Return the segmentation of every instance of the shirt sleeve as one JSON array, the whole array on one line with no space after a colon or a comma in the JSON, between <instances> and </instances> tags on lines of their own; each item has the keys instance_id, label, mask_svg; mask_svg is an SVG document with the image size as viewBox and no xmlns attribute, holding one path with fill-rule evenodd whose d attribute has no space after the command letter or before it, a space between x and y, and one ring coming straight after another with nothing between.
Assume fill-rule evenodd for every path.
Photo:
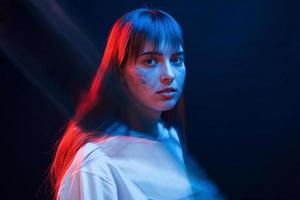
<instances>
[{"instance_id":1,"label":"shirt sleeve","mask_svg":"<svg viewBox=\"0 0 300 200\"><path fill-rule=\"evenodd\" d=\"M82 171L74 172L71 177L67 180L62 183L60 188L58 194L57 200L117 200L117 193L116 186L108 180L96 174L90 172Z\"/></svg>"}]
</instances>

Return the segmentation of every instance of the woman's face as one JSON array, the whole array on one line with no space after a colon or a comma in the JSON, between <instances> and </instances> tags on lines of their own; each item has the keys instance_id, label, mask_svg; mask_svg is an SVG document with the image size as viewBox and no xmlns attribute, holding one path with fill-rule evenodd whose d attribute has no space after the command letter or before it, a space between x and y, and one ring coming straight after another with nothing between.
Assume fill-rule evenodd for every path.
<instances>
[{"instance_id":1,"label":"woman's face","mask_svg":"<svg viewBox=\"0 0 300 200\"><path fill-rule=\"evenodd\" d=\"M180 96L183 88L186 72L184 61L184 56L182 47L175 49L171 47L164 48L162 47L156 52L154 46L147 42L144 48L138 56L135 63L133 62L125 67L124 78L130 95L135 102L155 111L164 111L172 109L174 107Z\"/></svg>"}]
</instances>

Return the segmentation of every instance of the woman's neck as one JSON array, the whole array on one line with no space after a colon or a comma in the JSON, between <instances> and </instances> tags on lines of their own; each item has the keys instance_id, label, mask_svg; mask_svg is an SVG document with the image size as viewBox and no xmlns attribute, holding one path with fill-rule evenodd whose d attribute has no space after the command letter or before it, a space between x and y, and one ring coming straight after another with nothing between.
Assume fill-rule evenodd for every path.
<instances>
[{"instance_id":1,"label":"woman's neck","mask_svg":"<svg viewBox=\"0 0 300 200\"><path fill-rule=\"evenodd\" d=\"M126 107L121 113L121 119L130 129L146 134L148 136L156 138L158 135L158 123L160 119L161 113L162 112L158 111L151 110L142 105L135 104L135 105L126 106Z\"/></svg>"}]
</instances>

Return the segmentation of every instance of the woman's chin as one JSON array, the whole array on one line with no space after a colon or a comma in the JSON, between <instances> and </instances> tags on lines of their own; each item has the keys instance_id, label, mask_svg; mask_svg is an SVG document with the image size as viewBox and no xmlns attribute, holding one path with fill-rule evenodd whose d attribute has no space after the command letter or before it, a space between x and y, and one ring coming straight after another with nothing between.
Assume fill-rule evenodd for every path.
<instances>
[{"instance_id":1,"label":"woman's chin","mask_svg":"<svg viewBox=\"0 0 300 200\"><path fill-rule=\"evenodd\" d=\"M160 106L159 110L162 111L167 111L172 109L176 105L176 101L172 102L174 101L169 101L171 102L165 102L162 104Z\"/></svg>"}]
</instances>

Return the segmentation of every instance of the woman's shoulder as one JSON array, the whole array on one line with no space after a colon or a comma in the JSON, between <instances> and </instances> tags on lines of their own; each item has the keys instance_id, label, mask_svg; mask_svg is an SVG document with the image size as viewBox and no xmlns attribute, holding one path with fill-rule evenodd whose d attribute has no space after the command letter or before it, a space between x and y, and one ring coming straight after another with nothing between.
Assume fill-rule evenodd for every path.
<instances>
[{"instance_id":1,"label":"woman's shoulder","mask_svg":"<svg viewBox=\"0 0 300 200\"><path fill-rule=\"evenodd\" d=\"M84 199L104 199L111 198L111 195L116 195L116 187L114 182L114 178L110 166L111 166L109 158L105 154L101 149L97 143L93 142L88 142L79 149L76 154L72 162L64 176L59 189L58 196L62 199L79 199L83 198L80 194L84 196Z\"/></svg>"},{"instance_id":2,"label":"woman's shoulder","mask_svg":"<svg viewBox=\"0 0 300 200\"><path fill-rule=\"evenodd\" d=\"M106 174L109 170L109 163L110 161L108 157L105 153L106 152L102 151L100 143L92 142L88 142L79 149L75 155L75 156L65 175L64 179L65 181L69 180L73 176L78 173L91 173L95 175L102 176Z\"/></svg>"},{"instance_id":3,"label":"woman's shoulder","mask_svg":"<svg viewBox=\"0 0 300 200\"><path fill-rule=\"evenodd\" d=\"M78 149L71 164L68 169L69 174L79 171L85 171L89 172L90 171L95 172L94 168L100 169L105 168L108 164L112 162L111 159L111 153L115 149L120 149L123 143L127 142L118 138L125 134L123 128L118 124L114 123L102 132L101 135L92 139Z\"/></svg>"}]
</instances>

